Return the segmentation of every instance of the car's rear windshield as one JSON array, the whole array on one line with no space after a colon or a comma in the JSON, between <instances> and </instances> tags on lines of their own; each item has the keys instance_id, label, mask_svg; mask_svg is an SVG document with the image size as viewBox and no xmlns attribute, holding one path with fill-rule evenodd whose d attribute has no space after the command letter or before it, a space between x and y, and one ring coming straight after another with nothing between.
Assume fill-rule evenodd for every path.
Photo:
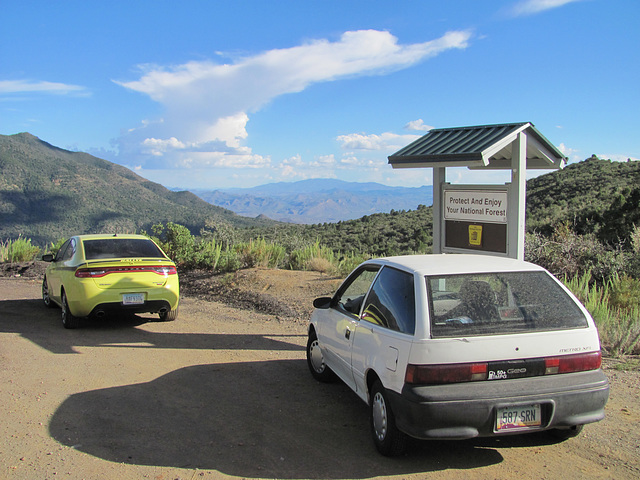
<instances>
[{"instance_id":1,"label":"car's rear windshield","mask_svg":"<svg viewBox=\"0 0 640 480\"><path fill-rule=\"evenodd\" d=\"M581 328L588 327L587 319L578 306L547 272L524 272L459 275L427 277L427 287L429 291L431 316L431 333L434 338L501 334Z\"/></svg>"},{"instance_id":2,"label":"car's rear windshield","mask_svg":"<svg viewBox=\"0 0 640 480\"><path fill-rule=\"evenodd\" d=\"M85 255L87 260L97 259L120 258L165 258L162 252L151 240L145 239L115 238L106 239L83 240Z\"/></svg>"}]
</instances>

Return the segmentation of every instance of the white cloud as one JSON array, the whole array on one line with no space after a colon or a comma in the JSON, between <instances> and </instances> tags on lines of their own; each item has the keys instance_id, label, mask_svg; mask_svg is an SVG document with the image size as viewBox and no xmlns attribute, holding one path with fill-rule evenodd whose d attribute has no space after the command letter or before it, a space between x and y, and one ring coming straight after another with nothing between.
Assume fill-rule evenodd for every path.
<instances>
[{"instance_id":1,"label":"white cloud","mask_svg":"<svg viewBox=\"0 0 640 480\"><path fill-rule=\"evenodd\" d=\"M563 143L558 144L558 148L567 158L569 163L575 162L583 160L579 155L579 150L571 148L567 146Z\"/></svg>"},{"instance_id":2,"label":"white cloud","mask_svg":"<svg viewBox=\"0 0 640 480\"><path fill-rule=\"evenodd\" d=\"M89 94L88 90L84 87L76 85L53 82L41 81L17 80L10 80L6 81L0 81L0 94L29 93L44 93L62 95L76 94L77 95L87 95Z\"/></svg>"},{"instance_id":3,"label":"white cloud","mask_svg":"<svg viewBox=\"0 0 640 480\"><path fill-rule=\"evenodd\" d=\"M418 119L409 122L405 125L404 129L411 131L423 131L425 132L435 128L432 126L424 124L423 120L422 119Z\"/></svg>"},{"instance_id":4,"label":"white cloud","mask_svg":"<svg viewBox=\"0 0 640 480\"><path fill-rule=\"evenodd\" d=\"M294 47L267 51L256 55L239 58L230 64L219 64L212 61L192 61L174 67L142 66L143 73L138 80L114 82L128 89L145 94L165 108L162 120L147 121L143 128L132 130L119 139L121 155L136 156L135 162L144 162L144 155L163 156L167 165L185 163L173 155L199 150L201 144L218 145L231 162L234 157L228 150L239 149L247 137L246 127L250 114L281 95L301 91L313 84L360 76L384 74L406 68L451 49L463 49L468 46L471 35L469 31L451 31L437 39L422 43L403 45L390 32L371 30L347 31L336 41L316 40ZM379 149L386 142L391 142L389 137L377 140L379 147L374 147L375 139L369 139L370 148ZM400 139L401 146L407 143Z\"/></svg>"},{"instance_id":5,"label":"white cloud","mask_svg":"<svg viewBox=\"0 0 640 480\"><path fill-rule=\"evenodd\" d=\"M379 135L375 134L366 135L357 133L338 136L337 139L343 149L364 150L374 150L395 151L405 146L420 137L419 135L401 135L388 132Z\"/></svg>"},{"instance_id":6,"label":"white cloud","mask_svg":"<svg viewBox=\"0 0 640 480\"><path fill-rule=\"evenodd\" d=\"M513 7L512 12L515 16L524 16L536 14L548 10L564 6L566 4L578 2L584 0L521 0Z\"/></svg>"}]
</instances>

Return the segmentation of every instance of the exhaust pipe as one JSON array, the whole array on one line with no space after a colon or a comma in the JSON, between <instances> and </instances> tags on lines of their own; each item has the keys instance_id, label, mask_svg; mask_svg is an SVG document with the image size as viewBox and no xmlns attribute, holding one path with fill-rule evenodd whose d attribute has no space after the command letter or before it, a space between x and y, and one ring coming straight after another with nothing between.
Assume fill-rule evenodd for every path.
<instances>
[{"instance_id":1,"label":"exhaust pipe","mask_svg":"<svg viewBox=\"0 0 640 480\"><path fill-rule=\"evenodd\" d=\"M101 318L105 316L105 314L106 314L104 310L100 310L96 312L95 315L97 318Z\"/></svg>"},{"instance_id":2,"label":"exhaust pipe","mask_svg":"<svg viewBox=\"0 0 640 480\"><path fill-rule=\"evenodd\" d=\"M168 311L168 309L164 307L160 309L158 313L163 314L163 315L167 313Z\"/></svg>"}]
</instances>

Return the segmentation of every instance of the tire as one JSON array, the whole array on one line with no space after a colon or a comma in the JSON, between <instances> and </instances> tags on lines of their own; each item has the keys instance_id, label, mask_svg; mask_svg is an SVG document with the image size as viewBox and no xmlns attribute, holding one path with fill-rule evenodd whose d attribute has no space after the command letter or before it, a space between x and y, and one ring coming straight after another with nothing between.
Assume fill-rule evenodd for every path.
<instances>
[{"instance_id":1,"label":"tire","mask_svg":"<svg viewBox=\"0 0 640 480\"><path fill-rule=\"evenodd\" d=\"M313 377L319 382L328 383L335 380L335 375L328 366L324 363L323 355L318 342L317 336L314 330L310 330L306 350L307 365Z\"/></svg>"},{"instance_id":2,"label":"tire","mask_svg":"<svg viewBox=\"0 0 640 480\"><path fill-rule=\"evenodd\" d=\"M584 425L577 425L567 428L559 428L548 430L548 434L555 439L562 441L578 436L582 432Z\"/></svg>"},{"instance_id":3,"label":"tire","mask_svg":"<svg viewBox=\"0 0 640 480\"><path fill-rule=\"evenodd\" d=\"M51 308L55 307L55 305L51 298L49 294L49 290L48 283L46 276L45 276L43 280L42 287L42 296L43 302L46 307Z\"/></svg>"},{"instance_id":4,"label":"tire","mask_svg":"<svg viewBox=\"0 0 640 480\"><path fill-rule=\"evenodd\" d=\"M165 322L172 321L176 320L178 316L178 308L176 308L176 309L164 312L165 313L159 313L159 319L161 322Z\"/></svg>"},{"instance_id":5,"label":"tire","mask_svg":"<svg viewBox=\"0 0 640 480\"><path fill-rule=\"evenodd\" d=\"M396 426L395 417L391 409L385 389L379 380L376 380L371 390L370 403L370 422L372 437L376 448L380 454L391 457L400 455L405 452L407 444L407 435L399 430Z\"/></svg>"},{"instance_id":6,"label":"tire","mask_svg":"<svg viewBox=\"0 0 640 480\"><path fill-rule=\"evenodd\" d=\"M68 304L66 293L63 290L62 295L62 323L65 329L75 329L79 327L80 323L80 319L72 314L70 311Z\"/></svg>"}]
</instances>

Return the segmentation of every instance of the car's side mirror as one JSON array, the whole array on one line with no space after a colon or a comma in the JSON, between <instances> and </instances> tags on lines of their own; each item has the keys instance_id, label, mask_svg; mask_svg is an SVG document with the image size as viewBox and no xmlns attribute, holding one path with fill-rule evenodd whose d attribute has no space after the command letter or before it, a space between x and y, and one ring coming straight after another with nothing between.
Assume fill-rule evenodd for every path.
<instances>
[{"instance_id":1,"label":"car's side mirror","mask_svg":"<svg viewBox=\"0 0 640 480\"><path fill-rule=\"evenodd\" d=\"M313 300L313 306L318 309L326 309L330 308L331 301L331 297L320 297Z\"/></svg>"},{"instance_id":2,"label":"car's side mirror","mask_svg":"<svg viewBox=\"0 0 640 480\"><path fill-rule=\"evenodd\" d=\"M52 262L54 258L54 255L52 254L45 254L42 256L42 260L46 262Z\"/></svg>"}]
</instances>

